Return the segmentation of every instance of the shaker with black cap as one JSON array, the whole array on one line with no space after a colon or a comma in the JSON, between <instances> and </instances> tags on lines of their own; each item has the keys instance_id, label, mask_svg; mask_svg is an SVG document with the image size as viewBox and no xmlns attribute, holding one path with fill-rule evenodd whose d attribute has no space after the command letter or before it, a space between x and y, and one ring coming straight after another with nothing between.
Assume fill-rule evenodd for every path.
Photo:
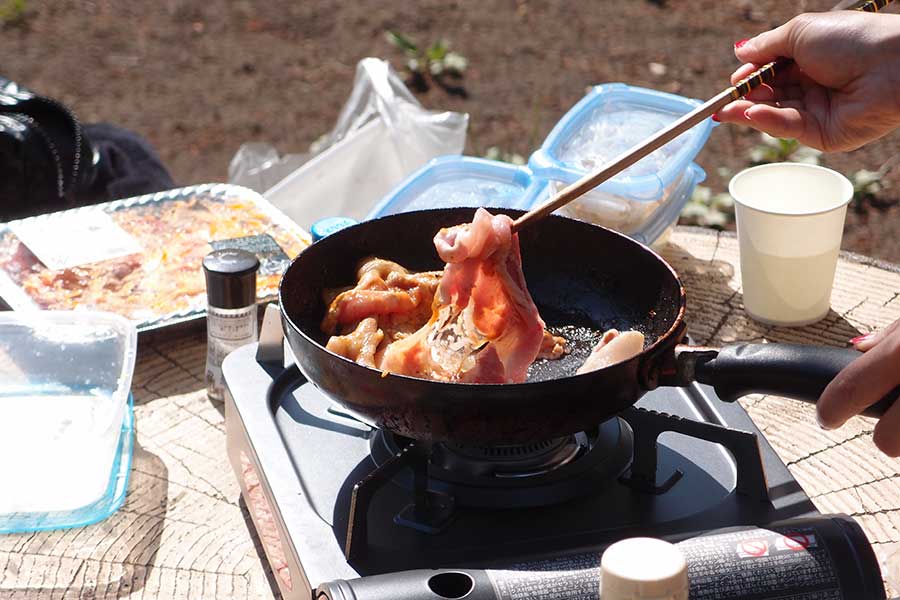
<instances>
[{"instance_id":1,"label":"shaker with black cap","mask_svg":"<svg viewBox=\"0 0 900 600\"><path fill-rule=\"evenodd\" d=\"M206 375L207 392L210 399L223 400L224 388L221 366L224 359L230 352L244 345L257 341L258 331L256 300L256 278L260 260L253 253L237 249L221 249L210 253L202 260L206 281L208 305L207 316L208 345Z\"/></svg>"}]
</instances>

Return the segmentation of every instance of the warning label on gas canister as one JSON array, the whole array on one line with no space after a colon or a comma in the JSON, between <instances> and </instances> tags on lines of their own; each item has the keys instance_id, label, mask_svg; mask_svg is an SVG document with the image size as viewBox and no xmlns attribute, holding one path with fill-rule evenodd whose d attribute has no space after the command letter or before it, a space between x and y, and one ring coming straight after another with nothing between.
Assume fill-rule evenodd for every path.
<instances>
[{"instance_id":1,"label":"warning label on gas canister","mask_svg":"<svg viewBox=\"0 0 900 600\"><path fill-rule=\"evenodd\" d=\"M769 548L767 540L750 540L737 544L736 549L739 557L744 558L756 558L770 555L769 554Z\"/></svg>"},{"instance_id":2,"label":"warning label on gas canister","mask_svg":"<svg viewBox=\"0 0 900 600\"><path fill-rule=\"evenodd\" d=\"M496 596L499 600L558 600L562 598L569 600L600 600L600 554L583 554L567 557L512 565L508 570L490 570L486 572L494 588Z\"/></svg>"},{"instance_id":3,"label":"warning label on gas canister","mask_svg":"<svg viewBox=\"0 0 900 600\"><path fill-rule=\"evenodd\" d=\"M770 556L770 552L798 552L817 547L815 535L810 533L790 533L773 538L755 539L741 542L736 545L736 551L739 558L756 558ZM774 538L774 544L770 547L770 542Z\"/></svg>"},{"instance_id":4,"label":"warning label on gas canister","mask_svg":"<svg viewBox=\"0 0 900 600\"><path fill-rule=\"evenodd\" d=\"M688 539L677 544L687 562L690 587L690 600L737 600L776 598L780 600L849 600L842 590L836 566L827 546L811 526L787 529L747 528ZM515 564L506 569L485 571L499 600L600 600L601 594L600 553L579 555Z\"/></svg>"},{"instance_id":5,"label":"warning label on gas canister","mask_svg":"<svg viewBox=\"0 0 900 600\"><path fill-rule=\"evenodd\" d=\"M817 547L816 535L807 533L789 533L776 540L776 549L780 551L796 552L803 551L807 549Z\"/></svg>"},{"instance_id":6,"label":"warning label on gas canister","mask_svg":"<svg viewBox=\"0 0 900 600\"><path fill-rule=\"evenodd\" d=\"M840 600L844 598L837 575L827 549L817 543L815 531L810 528L787 531L760 529L753 528L745 530L695 538L679 543L688 565L691 600L733 600L750 597L761 598L776 597L780 600Z\"/></svg>"}]
</instances>

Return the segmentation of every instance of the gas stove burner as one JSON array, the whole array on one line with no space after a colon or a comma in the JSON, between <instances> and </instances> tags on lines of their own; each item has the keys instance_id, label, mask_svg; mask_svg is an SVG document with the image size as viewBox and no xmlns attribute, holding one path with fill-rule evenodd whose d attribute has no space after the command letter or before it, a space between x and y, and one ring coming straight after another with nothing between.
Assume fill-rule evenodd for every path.
<instances>
[{"instance_id":1,"label":"gas stove burner","mask_svg":"<svg viewBox=\"0 0 900 600\"><path fill-rule=\"evenodd\" d=\"M590 448L590 441L585 433L581 432L570 436L538 442L516 445L484 446L450 443L439 444L433 449L432 462L447 470L461 472L466 471L475 476L514 477L528 477L542 474L566 465Z\"/></svg>"},{"instance_id":2,"label":"gas stove burner","mask_svg":"<svg viewBox=\"0 0 900 600\"><path fill-rule=\"evenodd\" d=\"M285 369L255 360L256 345L247 345L226 358L223 371L228 390L225 406L229 459L241 485L255 526L265 534L263 543L285 598L401 598L383 578L421 568L426 578L442 572L460 572L460 567L501 569L524 564L565 557L563 579L581 585L573 573L589 573L568 560L582 550L596 558L603 547L622 538L649 536L678 541L698 532L740 525L767 526L776 521L819 513L739 404L723 403L705 386L654 389L618 418L579 434L523 446L482 448L457 444L428 444L392 436L351 418L303 378L296 366ZM361 584L335 596L328 582L339 581ZM428 595L421 584L408 598ZM470 597L494 597L479 588ZM549 597L547 588L534 589L538 597Z\"/></svg>"},{"instance_id":3,"label":"gas stove burner","mask_svg":"<svg viewBox=\"0 0 900 600\"><path fill-rule=\"evenodd\" d=\"M434 443L428 456L428 490L452 497L458 506L501 508L515 508L539 506L561 503L613 483L631 464L633 436L630 426L622 419L614 418L587 432L581 432L564 437L521 445L479 446L454 443ZM379 429L371 438L370 449L375 464L380 467L410 444L410 440ZM393 481L412 492L413 476L407 469L396 476Z\"/></svg>"}]
</instances>

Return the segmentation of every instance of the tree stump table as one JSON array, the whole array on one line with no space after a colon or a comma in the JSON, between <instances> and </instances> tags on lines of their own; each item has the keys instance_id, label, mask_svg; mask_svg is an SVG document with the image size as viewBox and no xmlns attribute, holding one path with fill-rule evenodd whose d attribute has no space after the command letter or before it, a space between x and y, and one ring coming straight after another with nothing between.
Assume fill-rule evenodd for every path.
<instances>
[{"instance_id":1,"label":"tree stump table","mask_svg":"<svg viewBox=\"0 0 900 600\"><path fill-rule=\"evenodd\" d=\"M135 450L127 500L121 509L106 521L80 529L0 536L0 598L237 598L260 599L278 596L226 455L223 405L209 401L204 391L205 333L201 331L162 337L140 346L133 386L136 424ZM850 338L888 325L900 316L900 268L855 255L843 254L839 263L829 316L815 325L793 329L770 327L753 322L742 309L737 239L733 235L692 228L678 228L662 252L680 274L687 288L689 333L696 343L714 345L739 340L762 340L846 346ZM752 396L741 402L820 511L849 513L860 522L881 558L900 548L900 463L881 455L870 440L874 421L856 417L838 431L824 431L817 426L812 406L775 397Z\"/></svg>"}]
</instances>

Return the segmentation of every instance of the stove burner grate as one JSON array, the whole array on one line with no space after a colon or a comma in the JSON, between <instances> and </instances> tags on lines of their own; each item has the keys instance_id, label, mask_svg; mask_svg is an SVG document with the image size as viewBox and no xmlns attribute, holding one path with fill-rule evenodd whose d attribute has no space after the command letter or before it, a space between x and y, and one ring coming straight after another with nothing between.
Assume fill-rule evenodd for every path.
<instances>
[{"instance_id":1,"label":"stove burner grate","mask_svg":"<svg viewBox=\"0 0 900 600\"><path fill-rule=\"evenodd\" d=\"M561 503L591 492L602 486L612 484L630 465L633 448L631 427L622 419L614 418L587 432L581 432L564 437L524 445L484 447L465 444L431 443L424 451L427 486L431 491L453 497L457 506L503 509L542 506ZM381 469L413 441L379 429L370 440L371 456L377 467ZM413 493L415 482L411 470L399 471L391 480Z\"/></svg>"},{"instance_id":2,"label":"stove burner grate","mask_svg":"<svg viewBox=\"0 0 900 600\"><path fill-rule=\"evenodd\" d=\"M376 430L370 440L371 457L377 467L353 487L344 556L352 561L366 552L368 507L374 494L385 485L398 484L410 491L412 502L395 517L395 523L429 533L439 533L453 520L457 506L484 508L518 508L550 505L573 499L605 485L619 481L635 489L655 494L665 493L682 477L680 470L672 473L661 486L657 485L657 439L664 432L674 432L721 444L730 451L738 465L736 492L759 500L769 500L768 488L756 435L715 424L699 422L643 409L632 408L588 432L527 445L484 448L469 445L432 443L401 438L383 430ZM500 477L496 471L498 465L511 462L518 465L554 457L543 469L516 477ZM472 461L493 466L485 472L470 469ZM572 440L581 450L573 456L560 451L572 447ZM457 462L447 462L446 456L455 457Z\"/></svg>"},{"instance_id":3,"label":"stove burner grate","mask_svg":"<svg viewBox=\"0 0 900 600\"><path fill-rule=\"evenodd\" d=\"M460 443L445 443L444 445L463 455L484 460L504 461L508 460L529 459L536 457L542 457L549 452L553 451L566 443L567 438L563 437L549 440L519 445L484 446L477 446Z\"/></svg>"},{"instance_id":4,"label":"stove burner grate","mask_svg":"<svg viewBox=\"0 0 900 600\"><path fill-rule=\"evenodd\" d=\"M590 448L588 436L584 432L564 437L521 445L481 446L453 443L440 444L434 450L432 458L433 462L448 470L465 470L478 475L492 475L496 477L528 477L542 474L565 465L576 459Z\"/></svg>"}]
</instances>

